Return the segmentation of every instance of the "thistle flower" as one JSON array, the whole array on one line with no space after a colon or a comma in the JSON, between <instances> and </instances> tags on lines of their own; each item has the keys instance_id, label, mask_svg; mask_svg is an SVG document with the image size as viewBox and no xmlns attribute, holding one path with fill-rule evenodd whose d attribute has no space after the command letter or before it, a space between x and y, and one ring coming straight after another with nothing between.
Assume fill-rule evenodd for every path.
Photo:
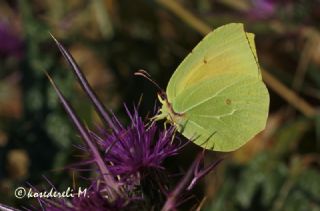
<instances>
[{"instance_id":1,"label":"thistle flower","mask_svg":"<svg viewBox=\"0 0 320 211\"><path fill-rule=\"evenodd\" d=\"M134 193L136 186L140 186L146 172L154 170L163 170L162 161L168 157L176 154L180 148L180 144L173 144L174 128L170 128L160 132L154 123L147 127L138 113L137 109L132 113L125 107L132 124L127 127L123 126L113 114L109 114L93 91L71 55L56 39L54 39L58 47L72 68L76 76L82 87L91 100L95 108L109 130L102 130L100 135L88 131L83 125L59 89L51 78L49 78L62 104L78 130L81 136L85 141L93 163L97 164L100 173L99 184L101 178L103 188L95 189L91 194L96 197L98 202L99 197L106 199L105 203L112 206L120 202L124 205L133 200L137 201L141 199L141 195ZM104 153L101 155L96 146L97 143ZM77 202L84 201L78 198Z\"/></svg>"},{"instance_id":2,"label":"thistle flower","mask_svg":"<svg viewBox=\"0 0 320 211\"><path fill-rule=\"evenodd\" d=\"M118 175L125 180L135 177L139 177L139 174L147 169L165 169L162 165L163 160L169 157L177 154L180 148L178 144L173 143L174 129L173 127L158 133L157 135L158 129L155 123L153 123L147 128L141 117L140 117L136 108L132 115L127 108L127 113L130 118L131 122L129 126L125 127L118 121L116 121L118 131L111 134L105 133L100 137L96 137L97 141L100 143L101 147L105 152L104 159L111 164L108 168L113 175Z\"/></svg>"}]
</instances>

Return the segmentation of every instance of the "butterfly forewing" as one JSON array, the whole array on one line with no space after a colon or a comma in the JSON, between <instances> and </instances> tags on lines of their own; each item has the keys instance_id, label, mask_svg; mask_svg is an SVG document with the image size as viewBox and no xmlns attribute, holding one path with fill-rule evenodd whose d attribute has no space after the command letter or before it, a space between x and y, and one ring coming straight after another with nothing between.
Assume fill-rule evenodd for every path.
<instances>
[{"instance_id":1,"label":"butterfly forewing","mask_svg":"<svg viewBox=\"0 0 320 211\"><path fill-rule=\"evenodd\" d=\"M253 35L245 32L242 24L233 23L218 28L207 35L182 62L174 73L169 82L167 88L167 93L169 101L172 100L188 87L194 84L201 83L202 80L205 80L229 73L236 74L242 74L251 75L257 77L260 75L258 66L254 55L255 51L255 48L253 40Z\"/></svg>"}]
</instances>

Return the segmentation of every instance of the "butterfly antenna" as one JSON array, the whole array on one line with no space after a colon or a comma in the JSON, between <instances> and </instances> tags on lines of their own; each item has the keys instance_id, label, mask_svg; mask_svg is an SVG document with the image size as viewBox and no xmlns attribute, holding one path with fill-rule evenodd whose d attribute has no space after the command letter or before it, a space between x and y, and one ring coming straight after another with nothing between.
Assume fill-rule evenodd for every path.
<instances>
[{"instance_id":1,"label":"butterfly antenna","mask_svg":"<svg viewBox=\"0 0 320 211\"><path fill-rule=\"evenodd\" d=\"M151 77L151 75L146 71L142 69L138 70L138 72L140 72L149 77L150 79Z\"/></svg>"},{"instance_id":2,"label":"butterfly antenna","mask_svg":"<svg viewBox=\"0 0 320 211\"><path fill-rule=\"evenodd\" d=\"M141 76L145 78L150 81L154 86L155 84L155 87L161 92L159 93L164 93L163 89L153 80L152 81L150 74L146 71L141 69L139 70L138 71L134 73L134 75L139 76Z\"/></svg>"}]
</instances>

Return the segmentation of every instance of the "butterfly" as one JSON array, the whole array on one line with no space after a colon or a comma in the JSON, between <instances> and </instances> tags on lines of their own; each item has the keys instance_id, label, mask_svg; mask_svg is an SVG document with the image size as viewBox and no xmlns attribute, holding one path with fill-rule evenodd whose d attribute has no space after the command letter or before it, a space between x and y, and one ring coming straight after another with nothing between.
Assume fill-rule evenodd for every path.
<instances>
[{"instance_id":1,"label":"butterfly","mask_svg":"<svg viewBox=\"0 0 320 211\"><path fill-rule=\"evenodd\" d=\"M269 93L262 79L261 72L258 63L256 49L254 41L254 34L245 31L242 23L230 23L214 30L207 35L203 39L180 64L171 77L167 86L166 92L158 95L160 101L162 105L158 115L153 118L157 120L165 119L172 123L184 136L203 148L219 151L226 152L235 150L242 146L246 143L258 133L264 129L267 121L269 106Z\"/></svg>"}]
</instances>

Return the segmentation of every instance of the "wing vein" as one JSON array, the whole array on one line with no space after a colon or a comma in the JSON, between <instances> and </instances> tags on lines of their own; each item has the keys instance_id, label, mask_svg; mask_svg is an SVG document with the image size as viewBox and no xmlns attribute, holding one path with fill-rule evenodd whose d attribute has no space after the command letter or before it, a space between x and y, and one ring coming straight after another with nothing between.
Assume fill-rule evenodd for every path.
<instances>
[{"instance_id":1,"label":"wing vein","mask_svg":"<svg viewBox=\"0 0 320 211\"><path fill-rule=\"evenodd\" d=\"M187 112L201 105L202 104L207 102L208 101L209 101L220 94L221 93L225 91L227 89L235 85L239 82L239 80L235 82L227 86L226 86L219 90L213 95L207 98L206 98L198 103L188 108L187 108L183 111L181 112L183 113ZM193 90L192 95L194 92ZM188 97L184 98L187 99L187 98ZM191 95L190 93L189 96Z\"/></svg>"}]
</instances>

